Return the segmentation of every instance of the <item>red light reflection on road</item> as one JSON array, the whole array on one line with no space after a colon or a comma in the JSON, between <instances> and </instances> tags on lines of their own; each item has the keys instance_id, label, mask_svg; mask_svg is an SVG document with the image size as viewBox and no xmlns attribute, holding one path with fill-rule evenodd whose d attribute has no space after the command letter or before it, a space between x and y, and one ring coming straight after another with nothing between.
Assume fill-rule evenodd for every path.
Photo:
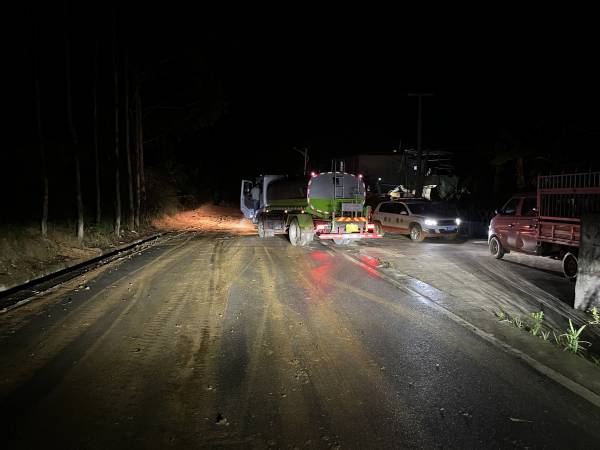
<instances>
[{"instance_id":1,"label":"red light reflection on road","mask_svg":"<svg viewBox=\"0 0 600 450\"><path fill-rule=\"evenodd\" d=\"M331 285L328 281L330 280L333 266L333 256L325 251L318 250L309 252L309 255L316 267L311 268L309 275L312 285L318 289L321 293L325 293L331 290ZM324 300L322 297L320 301Z\"/></svg>"},{"instance_id":2,"label":"red light reflection on road","mask_svg":"<svg viewBox=\"0 0 600 450\"><path fill-rule=\"evenodd\" d=\"M365 264L360 266L371 276L375 278L380 278L380 275L376 268L380 263L378 259L370 257L366 255L360 255L359 260Z\"/></svg>"}]
</instances>

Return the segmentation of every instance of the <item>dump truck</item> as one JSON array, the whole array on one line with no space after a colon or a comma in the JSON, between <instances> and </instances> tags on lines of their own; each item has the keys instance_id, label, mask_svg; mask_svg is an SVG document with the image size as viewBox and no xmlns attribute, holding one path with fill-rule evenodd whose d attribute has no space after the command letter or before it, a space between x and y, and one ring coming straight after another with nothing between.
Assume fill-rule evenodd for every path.
<instances>
[{"instance_id":1,"label":"dump truck","mask_svg":"<svg viewBox=\"0 0 600 450\"><path fill-rule=\"evenodd\" d=\"M514 251L541 256L548 256L562 260L562 268L566 278L575 279L577 272L582 218L587 215L600 213L600 172L580 173L542 176L538 177L537 191L515 195L500 209L490 223L488 241L490 253L499 260L506 253Z\"/></svg>"},{"instance_id":2,"label":"dump truck","mask_svg":"<svg viewBox=\"0 0 600 450\"><path fill-rule=\"evenodd\" d=\"M255 182L242 179L241 188L240 207L245 217L252 220L257 226L259 238L263 238L280 234L288 234L290 243L294 246L306 246L315 238L323 240L331 240L338 245L344 245L354 239L364 239L379 238L383 236L369 220L371 208L365 205L365 186L362 176L343 172L333 171L321 173L312 173L307 177L290 177L283 175L264 175L257 178ZM252 190L258 186L260 190L260 199L257 203L252 197Z\"/></svg>"}]
</instances>

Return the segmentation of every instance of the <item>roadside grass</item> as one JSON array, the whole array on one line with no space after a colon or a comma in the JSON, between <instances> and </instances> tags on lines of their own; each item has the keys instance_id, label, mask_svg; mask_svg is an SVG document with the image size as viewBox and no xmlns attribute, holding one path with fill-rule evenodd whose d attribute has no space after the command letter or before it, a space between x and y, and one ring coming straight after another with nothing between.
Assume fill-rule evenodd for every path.
<instances>
[{"instance_id":1,"label":"roadside grass","mask_svg":"<svg viewBox=\"0 0 600 450\"><path fill-rule=\"evenodd\" d=\"M590 342L580 339L580 335L587 325L582 325L579 329L575 329L570 318L569 320L569 327L566 332L561 335L564 339L564 349L572 353L577 355L581 353L584 349L584 347L591 345Z\"/></svg>"},{"instance_id":2,"label":"roadside grass","mask_svg":"<svg viewBox=\"0 0 600 450\"><path fill-rule=\"evenodd\" d=\"M589 321L587 322L591 325L600 325L600 312L596 306L595 306L589 311L592 316L593 321Z\"/></svg>"},{"instance_id":3,"label":"roadside grass","mask_svg":"<svg viewBox=\"0 0 600 450\"><path fill-rule=\"evenodd\" d=\"M530 314L531 320L525 321L518 315L511 316L507 312L500 310L494 313L497 319L501 322L507 323L517 328L523 329L546 342L552 343L563 350L578 356L583 357L591 362L598 367L600 367L600 357L590 353L589 350L592 345L590 342L583 339L584 330L589 326L596 326L600 325L600 313L596 306L589 311L593 318L578 328L577 329L569 318L569 326L564 333L557 333L556 331L545 326L544 321L544 315L543 311L534 312ZM551 335L554 340L549 340Z\"/></svg>"},{"instance_id":4,"label":"roadside grass","mask_svg":"<svg viewBox=\"0 0 600 450\"><path fill-rule=\"evenodd\" d=\"M107 220L98 224L90 223L85 225L84 242L78 242L75 232L75 224L67 221L57 221L48 223L48 232L46 238L42 237L38 224L33 223L19 224L0 224L0 291L15 285L46 274L50 271L61 267L69 261L84 260L100 255L102 251L113 248L124 243L135 241L141 237L154 232L153 228L145 224L135 231L129 230L124 227L120 236L114 235L112 222Z\"/></svg>"}]
</instances>

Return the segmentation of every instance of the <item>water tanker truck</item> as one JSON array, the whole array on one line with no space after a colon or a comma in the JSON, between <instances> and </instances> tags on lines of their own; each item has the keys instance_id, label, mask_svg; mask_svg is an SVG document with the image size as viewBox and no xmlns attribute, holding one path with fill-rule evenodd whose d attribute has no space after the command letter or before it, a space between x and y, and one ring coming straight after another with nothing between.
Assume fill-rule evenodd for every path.
<instances>
[{"instance_id":1,"label":"water tanker truck","mask_svg":"<svg viewBox=\"0 0 600 450\"><path fill-rule=\"evenodd\" d=\"M240 204L241 210L246 218L250 219L257 225L259 238L263 238L287 233L292 246L305 246L315 238L332 240L338 245L343 245L354 239L380 238L382 235L369 220L371 207L365 206L365 185L361 176L342 172L313 173L308 177L291 178L284 175L261 175L256 181L242 180Z\"/></svg>"}]
</instances>

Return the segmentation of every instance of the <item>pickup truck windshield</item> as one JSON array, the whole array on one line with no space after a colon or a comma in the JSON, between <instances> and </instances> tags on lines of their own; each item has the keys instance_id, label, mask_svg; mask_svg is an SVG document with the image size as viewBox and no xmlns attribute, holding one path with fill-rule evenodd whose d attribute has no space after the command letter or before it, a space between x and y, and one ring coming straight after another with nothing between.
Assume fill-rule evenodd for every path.
<instances>
[{"instance_id":1,"label":"pickup truck windshield","mask_svg":"<svg viewBox=\"0 0 600 450\"><path fill-rule=\"evenodd\" d=\"M408 204L409 208L413 214L418 215L428 215L440 217L456 217L457 215L455 208L448 206L450 205L442 204L414 203L416 204Z\"/></svg>"}]
</instances>

